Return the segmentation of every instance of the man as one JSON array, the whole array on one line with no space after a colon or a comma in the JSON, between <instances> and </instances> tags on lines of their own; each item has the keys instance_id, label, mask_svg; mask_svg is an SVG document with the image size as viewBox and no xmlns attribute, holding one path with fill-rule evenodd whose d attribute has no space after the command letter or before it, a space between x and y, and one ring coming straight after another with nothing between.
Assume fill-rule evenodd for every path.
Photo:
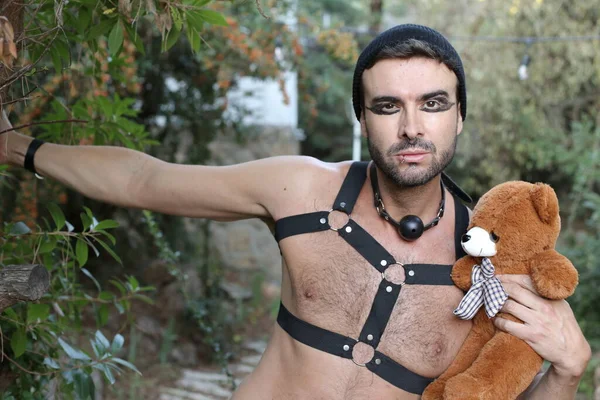
<instances>
[{"instance_id":1,"label":"man","mask_svg":"<svg viewBox=\"0 0 600 400\"><path fill-rule=\"evenodd\" d=\"M116 147L43 145L13 131L0 137L0 163L21 166L61 182L91 198L119 205L178 215L226 221L257 217L274 222L283 260L282 304L277 323L261 362L236 393L234 399L416 399L430 381L444 371L458 351L470 328L470 323L458 320L451 312L464 294L452 285L448 270L462 251L457 243L469 220L465 207L442 185L441 173L452 159L466 113L466 92L461 60L450 44L437 32L419 25L401 25L379 35L363 52L357 63L353 94L355 110L374 161L371 167L350 162L326 163L307 157L277 157L224 167L179 165L166 163L139 152ZM520 316L524 325L498 318L495 325L527 341L551 366L527 396L533 399L572 399L590 356L590 349L566 301L548 301L537 296L530 280L523 276L505 276L502 280L510 298L503 311ZM1 129L11 128L6 118Z\"/></svg>"}]
</instances>

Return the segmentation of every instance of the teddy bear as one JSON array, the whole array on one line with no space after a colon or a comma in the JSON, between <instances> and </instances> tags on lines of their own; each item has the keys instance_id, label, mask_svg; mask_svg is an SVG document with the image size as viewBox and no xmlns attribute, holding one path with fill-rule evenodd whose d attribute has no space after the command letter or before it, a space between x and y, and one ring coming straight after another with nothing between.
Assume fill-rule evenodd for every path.
<instances>
[{"instance_id":1,"label":"teddy bear","mask_svg":"<svg viewBox=\"0 0 600 400\"><path fill-rule=\"evenodd\" d=\"M549 299L565 299L573 293L578 283L578 273L570 261L554 249L560 230L559 203L554 191L548 184L511 181L496 186L482 196L474 208L468 229L461 239L461 245L467 254L454 264L451 275L456 286L467 293L453 313L466 320L473 318L472 328L453 362L444 373L427 387L422 396L422 400L470 400L513 400L526 390L540 370L543 360L526 342L496 328L492 319L500 310L507 296L496 274L525 274L530 276L535 288L540 295ZM511 315L499 313L500 317L523 323Z\"/></svg>"}]
</instances>

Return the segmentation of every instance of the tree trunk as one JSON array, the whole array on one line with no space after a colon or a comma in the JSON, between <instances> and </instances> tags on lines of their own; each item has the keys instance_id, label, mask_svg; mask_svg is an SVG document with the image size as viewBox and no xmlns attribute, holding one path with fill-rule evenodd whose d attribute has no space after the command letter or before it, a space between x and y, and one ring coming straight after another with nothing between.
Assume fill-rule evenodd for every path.
<instances>
[{"instance_id":1,"label":"tree trunk","mask_svg":"<svg viewBox=\"0 0 600 400\"><path fill-rule=\"evenodd\" d=\"M48 290L49 284L49 273L43 265L35 264L37 265L9 265L0 271L0 313L5 309L21 301L34 301L40 299L44 293Z\"/></svg>"},{"instance_id":2,"label":"tree trunk","mask_svg":"<svg viewBox=\"0 0 600 400\"><path fill-rule=\"evenodd\" d=\"M383 0L371 0L370 3L371 19L371 23L369 29L370 33L373 35L377 34L381 32L382 16L383 4Z\"/></svg>"}]
</instances>

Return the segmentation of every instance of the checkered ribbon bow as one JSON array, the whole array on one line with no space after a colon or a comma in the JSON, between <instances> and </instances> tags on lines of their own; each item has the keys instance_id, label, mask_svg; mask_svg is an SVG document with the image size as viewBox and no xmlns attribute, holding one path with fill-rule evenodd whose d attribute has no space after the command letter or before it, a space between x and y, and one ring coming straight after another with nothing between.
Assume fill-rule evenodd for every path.
<instances>
[{"instance_id":1,"label":"checkered ribbon bow","mask_svg":"<svg viewBox=\"0 0 600 400\"><path fill-rule=\"evenodd\" d=\"M483 258L481 265L474 265L471 276L472 286L460 302L458 307L454 312L455 315L462 319L468 320L473 318L480 307L485 304L486 315L491 318L497 314L504 304L508 297L499 279L494 275L495 269L489 258Z\"/></svg>"}]
</instances>

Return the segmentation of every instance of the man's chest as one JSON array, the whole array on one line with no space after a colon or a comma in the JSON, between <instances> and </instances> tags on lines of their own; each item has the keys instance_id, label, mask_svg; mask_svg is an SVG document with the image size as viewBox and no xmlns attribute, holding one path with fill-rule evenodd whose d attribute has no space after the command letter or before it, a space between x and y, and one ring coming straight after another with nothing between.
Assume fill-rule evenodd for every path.
<instances>
[{"instance_id":1,"label":"man's chest","mask_svg":"<svg viewBox=\"0 0 600 400\"><path fill-rule=\"evenodd\" d=\"M329 231L296 236L281 243L285 264L282 297L293 313L303 320L323 328L354 338L358 338L378 296L377 302L386 301L386 293L381 291L382 271L337 232ZM390 296L393 308L377 349L409 368L424 375L436 376L444 370L458 350L470 327L468 323L461 323L451 313L463 294L452 285L407 284L402 286L397 297ZM395 270L394 278L398 281L404 281L407 274L412 274L411 264L432 264L419 267L422 272L425 267L433 274L448 274L448 268L441 265L453 264L454 258L453 225L442 226L437 235L429 235L429 240L409 245L399 242L397 237L379 232L376 225L370 226L367 219L361 218L365 232L373 233L377 243L388 252L392 259L405 266L390 266L389 271ZM359 215L357 222L362 222Z\"/></svg>"}]
</instances>

